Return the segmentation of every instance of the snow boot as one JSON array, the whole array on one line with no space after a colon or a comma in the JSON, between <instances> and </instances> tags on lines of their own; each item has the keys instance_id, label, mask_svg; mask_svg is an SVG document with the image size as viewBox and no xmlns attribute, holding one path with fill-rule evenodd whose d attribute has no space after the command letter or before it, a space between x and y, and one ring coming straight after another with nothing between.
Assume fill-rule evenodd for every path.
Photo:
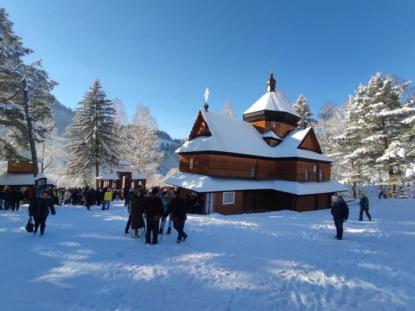
<instances>
[{"instance_id":1,"label":"snow boot","mask_svg":"<svg viewBox=\"0 0 415 311\"><path fill-rule=\"evenodd\" d=\"M169 227L167 231L167 234L171 234L171 227Z\"/></svg>"}]
</instances>

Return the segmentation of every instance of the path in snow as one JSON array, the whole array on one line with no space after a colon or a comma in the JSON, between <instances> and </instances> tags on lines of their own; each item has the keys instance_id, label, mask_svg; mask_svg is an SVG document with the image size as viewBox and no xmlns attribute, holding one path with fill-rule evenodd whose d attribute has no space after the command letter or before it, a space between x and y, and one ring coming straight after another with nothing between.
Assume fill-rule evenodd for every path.
<instances>
[{"instance_id":1,"label":"path in snow","mask_svg":"<svg viewBox=\"0 0 415 311\"><path fill-rule=\"evenodd\" d=\"M58 207L57 216L49 216L44 238L26 233L24 227L27 217L27 209L16 212L0 211L0 310L216 310L411 310L415 300L415 250L415 202L410 200L372 201L374 222L357 222L357 206L351 206L351 220L345 224L345 241L334 240L335 231L328 210L300 213L288 211L230 216L213 215L207 216L189 216L186 230L190 239L182 245L175 244L175 235L165 237L159 246L146 246L142 238L133 239L122 234L127 217L125 209L119 206L107 211L70 207Z\"/></svg>"}]
</instances>

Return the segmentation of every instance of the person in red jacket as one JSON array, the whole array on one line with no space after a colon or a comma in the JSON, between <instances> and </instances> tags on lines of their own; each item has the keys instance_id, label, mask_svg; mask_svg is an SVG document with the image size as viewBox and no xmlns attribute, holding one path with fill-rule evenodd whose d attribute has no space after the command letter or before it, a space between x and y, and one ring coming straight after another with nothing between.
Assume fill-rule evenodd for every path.
<instances>
[{"instance_id":1,"label":"person in red jacket","mask_svg":"<svg viewBox=\"0 0 415 311\"><path fill-rule=\"evenodd\" d=\"M152 244L154 245L158 243L159 222L161 217L163 216L164 209L162 201L158 196L159 189L158 187L154 187L151 192L144 205L145 206L144 211L146 219L146 244Z\"/></svg>"}]
</instances>

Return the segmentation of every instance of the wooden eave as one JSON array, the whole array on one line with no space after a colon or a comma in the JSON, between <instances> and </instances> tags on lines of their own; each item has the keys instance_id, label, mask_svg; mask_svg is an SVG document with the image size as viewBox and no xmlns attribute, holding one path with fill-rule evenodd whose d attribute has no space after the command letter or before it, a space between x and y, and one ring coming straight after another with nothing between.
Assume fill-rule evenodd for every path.
<instances>
[{"instance_id":1,"label":"wooden eave","mask_svg":"<svg viewBox=\"0 0 415 311\"><path fill-rule=\"evenodd\" d=\"M307 134L302 140L298 146L297 148L300 149L307 150L319 153L319 154L323 154L319 143L316 135L312 127ZM314 145L314 148L310 148L306 146L305 147L305 143L308 138L310 138L312 141Z\"/></svg>"},{"instance_id":2,"label":"wooden eave","mask_svg":"<svg viewBox=\"0 0 415 311\"><path fill-rule=\"evenodd\" d=\"M191 140L197 137L202 136L207 136L207 137L212 135L209 129L208 125L201 112L200 110L195 121L189 136L189 140Z\"/></svg>"}]
</instances>

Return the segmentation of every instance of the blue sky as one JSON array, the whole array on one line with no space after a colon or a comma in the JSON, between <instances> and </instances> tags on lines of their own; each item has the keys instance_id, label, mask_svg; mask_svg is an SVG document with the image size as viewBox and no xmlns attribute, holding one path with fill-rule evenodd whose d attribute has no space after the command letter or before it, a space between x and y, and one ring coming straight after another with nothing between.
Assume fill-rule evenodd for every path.
<instances>
[{"instance_id":1,"label":"blue sky","mask_svg":"<svg viewBox=\"0 0 415 311\"><path fill-rule=\"evenodd\" d=\"M307 97L315 113L324 102L342 103L355 90L359 83L365 83L374 72L392 73L403 79L415 80L415 1L356 1L327 1L204 0L172 1L151 0L143 1L91 0L87 1L53 0L30 1L20 0L2 0L3 4L15 25L15 32L22 37L26 46L35 50L34 57L43 59L45 68L59 84L54 93L63 104L75 108L85 92L96 78L100 79L110 99L117 97L122 100L128 113L132 114L137 103L146 105L157 119L159 127L175 137L187 137L198 110L203 104L203 91L208 86L210 90L210 106L212 111L221 111L226 100L230 100L238 117L265 91L265 81L273 62L278 87L294 102L301 92Z\"/></svg>"}]
</instances>

